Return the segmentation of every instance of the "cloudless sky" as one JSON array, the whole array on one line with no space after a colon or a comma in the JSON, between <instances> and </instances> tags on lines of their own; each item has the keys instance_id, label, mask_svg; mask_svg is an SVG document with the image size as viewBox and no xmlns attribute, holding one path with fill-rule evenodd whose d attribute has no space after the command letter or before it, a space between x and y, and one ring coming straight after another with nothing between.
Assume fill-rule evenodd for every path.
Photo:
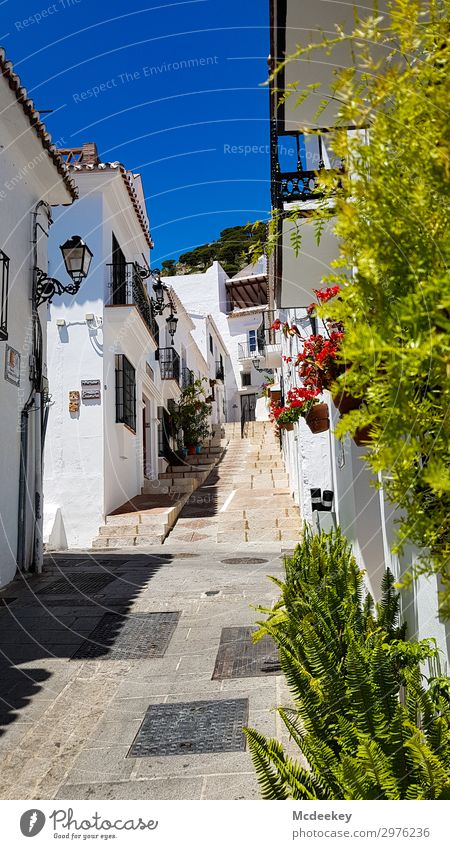
<instances>
[{"instance_id":1,"label":"cloudless sky","mask_svg":"<svg viewBox=\"0 0 450 849\"><path fill-rule=\"evenodd\" d=\"M0 0L0 41L38 109L53 109L54 113L42 116L53 138L61 146L74 147L95 140L103 161L121 161L126 167L142 174L155 249L152 253L153 265L217 237L223 228L268 217L270 205L269 129L267 77L267 58L269 51L268 0L187 0L178 3L167 0L112 0L108 3L85 0L18 0ZM244 153L232 149L258 146L258 152ZM175 65L190 60L190 68Z\"/></svg>"}]
</instances>

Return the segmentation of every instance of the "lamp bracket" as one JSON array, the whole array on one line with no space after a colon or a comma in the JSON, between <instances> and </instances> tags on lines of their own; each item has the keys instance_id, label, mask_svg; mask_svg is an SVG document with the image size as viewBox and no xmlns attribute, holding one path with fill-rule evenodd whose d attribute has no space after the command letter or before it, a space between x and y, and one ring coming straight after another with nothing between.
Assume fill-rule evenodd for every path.
<instances>
[{"instance_id":1,"label":"lamp bracket","mask_svg":"<svg viewBox=\"0 0 450 849\"><path fill-rule=\"evenodd\" d=\"M45 302L51 302L55 295L69 294L74 295L79 291L80 286L80 282L73 282L66 285L61 284L57 279L50 277L38 267L34 267L34 305L36 308L40 306Z\"/></svg>"}]
</instances>

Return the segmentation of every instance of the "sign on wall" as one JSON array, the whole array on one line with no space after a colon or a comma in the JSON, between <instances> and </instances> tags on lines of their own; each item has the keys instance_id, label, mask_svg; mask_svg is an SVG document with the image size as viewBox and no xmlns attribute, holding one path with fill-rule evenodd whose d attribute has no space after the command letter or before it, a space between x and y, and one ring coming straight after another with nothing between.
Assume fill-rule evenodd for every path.
<instances>
[{"instance_id":1,"label":"sign on wall","mask_svg":"<svg viewBox=\"0 0 450 849\"><path fill-rule=\"evenodd\" d=\"M101 397L101 385L100 380L81 380L81 397L83 401L89 400L100 399Z\"/></svg>"},{"instance_id":2,"label":"sign on wall","mask_svg":"<svg viewBox=\"0 0 450 849\"><path fill-rule=\"evenodd\" d=\"M5 379L16 386L20 386L20 359L21 361L20 353L6 344L5 353L5 371L4 373Z\"/></svg>"}]
</instances>

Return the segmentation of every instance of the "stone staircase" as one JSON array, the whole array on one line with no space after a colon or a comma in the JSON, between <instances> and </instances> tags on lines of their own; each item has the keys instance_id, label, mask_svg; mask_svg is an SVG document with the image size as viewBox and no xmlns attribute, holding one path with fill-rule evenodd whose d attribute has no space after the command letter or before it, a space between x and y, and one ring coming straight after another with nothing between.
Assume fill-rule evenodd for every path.
<instances>
[{"instance_id":1,"label":"stone staircase","mask_svg":"<svg viewBox=\"0 0 450 849\"><path fill-rule=\"evenodd\" d=\"M165 472L160 474L157 480L146 480L140 494L122 505L106 517L105 524L99 528L99 534L92 544L93 549L120 549L161 544L175 523L185 503L196 489L201 486L220 459L223 452L220 436L214 436L204 447L201 454L188 456L184 464L169 466Z\"/></svg>"},{"instance_id":2,"label":"stone staircase","mask_svg":"<svg viewBox=\"0 0 450 849\"><path fill-rule=\"evenodd\" d=\"M229 440L226 458L221 465L221 471L228 464L232 493L227 509L218 514L217 542L226 543L231 541L253 543L278 542L290 545L297 543L301 532L301 521L300 514L291 497L288 477L284 469L279 443L270 422L249 422L245 424L243 439L241 440L240 423L225 425L226 433Z\"/></svg>"},{"instance_id":3,"label":"stone staircase","mask_svg":"<svg viewBox=\"0 0 450 849\"><path fill-rule=\"evenodd\" d=\"M219 543L238 547L269 544L285 548L292 548L299 540L301 529L300 514L292 499L287 475L284 470L279 443L269 422L247 423L241 439L241 423L230 423L225 425L227 447L219 465L211 472L206 481L186 503L173 529L167 539L165 544L184 543L203 546Z\"/></svg>"}]
</instances>

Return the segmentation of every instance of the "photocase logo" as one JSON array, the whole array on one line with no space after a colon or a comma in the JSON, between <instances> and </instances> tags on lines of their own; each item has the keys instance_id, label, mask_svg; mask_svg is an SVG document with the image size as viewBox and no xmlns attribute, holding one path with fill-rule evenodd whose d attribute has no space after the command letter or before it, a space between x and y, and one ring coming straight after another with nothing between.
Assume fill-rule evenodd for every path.
<instances>
[{"instance_id":1,"label":"photocase logo","mask_svg":"<svg viewBox=\"0 0 450 849\"><path fill-rule=\"evenodd\" d=\"M45 824L46 818L43 812L37 809L30 809L21 816L20 823L20 828L23 835L29 837L33 837L40 833Z\"/></svg>"}]
</instances>

